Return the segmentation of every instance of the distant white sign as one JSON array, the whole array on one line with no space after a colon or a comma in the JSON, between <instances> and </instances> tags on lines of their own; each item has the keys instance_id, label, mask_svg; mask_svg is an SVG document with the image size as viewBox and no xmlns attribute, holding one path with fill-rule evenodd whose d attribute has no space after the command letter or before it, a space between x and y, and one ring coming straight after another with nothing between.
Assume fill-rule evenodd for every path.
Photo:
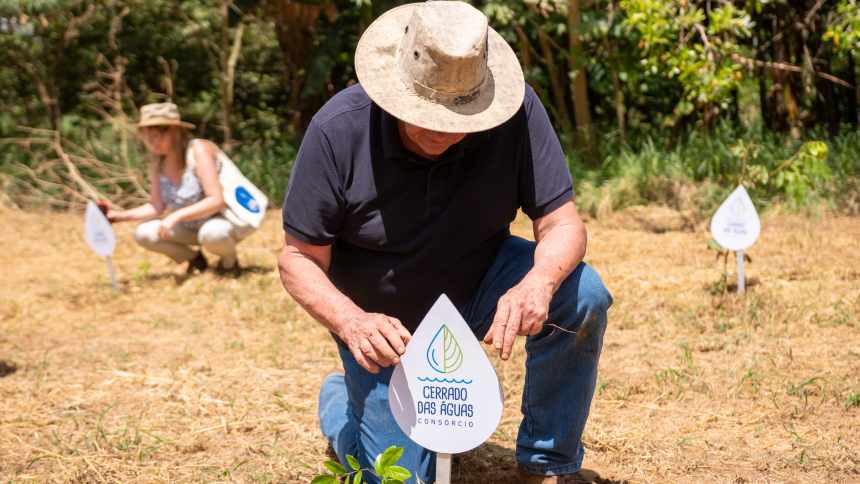
<instances>
[{"instance_id":1,"label":"distant white sign","mask_svg":"<svg viewBox=\"0 0 860 484\"><path fill-rule=\"evenodd\" d=\"M739 186L722 204L712 218L710 228L713 237L722 247L734 251L742 251L753 245L759 236L761 228L759 217L751 199L743 186Z\"/></svg>"},{"instance_id":2,"label":"distant white sign","mask_svg":"<svg viewBox=\"0 0 860 484\"><path fill-rule=\"evenodd\" d=\"M94 202L89 201L85 213L85 239L92 250L98 255L104 257L109 257L113 254L116 243L115 235L111 225L105 216Z\"/></svg>"},{"instance_id":3,"label":"distant white sign","mask_svg":"<svg viewBox=\"0 0 860 484\"><path fill-rule=\"evenodd\" d=\"M395 419L402 430L416 443L435 452L449 454L464 452L476 447L489 438L500 421L503 405L502 391L493 367L468 325L444 293L438 299L416 330L392 376L389 388L389 403Z\"/></svg>"}]
</instances>

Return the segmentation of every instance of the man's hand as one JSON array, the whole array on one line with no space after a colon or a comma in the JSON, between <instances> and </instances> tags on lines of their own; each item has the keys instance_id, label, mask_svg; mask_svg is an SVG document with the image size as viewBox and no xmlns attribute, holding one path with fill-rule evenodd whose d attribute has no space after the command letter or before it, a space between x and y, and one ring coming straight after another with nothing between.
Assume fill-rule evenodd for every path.
<instances>
[{"instance_id":1,"label":"man's hand","mask_svg":"<svg viewBox=\"0 0 860 484\"><path fill-rule=\"evenodd\" d=\"M159 236L162 240L166 240L170 237L170 233L179 221L174 215L175 214L170 214L161 221L161 224L158 232Z\"/></svg>"},{"instance_id":2,"label":"man's hand","mask_svg":"<svg viewBox=\"0 0 860 484\"><path fill-rule=\"evenodd\" d=\"M406 344L411 339L411 335L398 319L377 313L361 313L348 319L343 326L339 336L346 344L357 362L368 371L375 374L379 372L380 367L387 367L398 363L401 355L405 352Z\"/></svg>"},{"instance_id":3,"label":"man's hand","mask_svg":"<svg viewBox=\"0 0 860 484\"><path fill-rule=\"evenodd\" d=\"M493 323L484 338L484 343L493 345L499 352L502 359L507 360L510 356L513 344L517 336L532 335L539 333L548 317L549 306L554 292L553 284L546 279L529 274L518 284L512 288L503 296L499 300Z\"/></svg>"}]
</instances>

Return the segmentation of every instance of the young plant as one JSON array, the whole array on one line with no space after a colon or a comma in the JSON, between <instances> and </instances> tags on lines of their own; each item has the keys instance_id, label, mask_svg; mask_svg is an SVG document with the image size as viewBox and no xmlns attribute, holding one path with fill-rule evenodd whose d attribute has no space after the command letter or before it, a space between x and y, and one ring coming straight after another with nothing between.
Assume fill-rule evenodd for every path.
<instances>
[{"instance_id":1,"label":"young plant","mask_svg":"<svg viewBox=\"0 0 860 484\"><path fill-rule=\"evenodd\" d=\"M404 452L403 448L391 446L376 457L373 464L373 468L362 468L356 458L350 454L346 456L350 470L334 460L328 460L323 464L330 473L318 475L312 479L311 484L335 484L339 483L352 484L364 483L364 476L366 472L373 474L381 480L382 484L401 484L411 477L411 472L405 468L396 464Z\"/></svg>"},{"instance_id":2,"label":"young plant","mask_svg":"<svg viewBox=\"0 0 860 484\"><path fill-rule=\"evenodd\" d=\"M728 289L728 280L729 276L728 267L728 260L731 251L722 247L714 238L708 240L707 245L708 249L716 252L716 256L715 260L719 261L721 257L723 260L723 270L721 276L721 280L714 284L711 288L711 294L725 294ZM744 261L747 263L752 263L752 258L746 253L744 253Z\"/></svg>"}]
</instances>

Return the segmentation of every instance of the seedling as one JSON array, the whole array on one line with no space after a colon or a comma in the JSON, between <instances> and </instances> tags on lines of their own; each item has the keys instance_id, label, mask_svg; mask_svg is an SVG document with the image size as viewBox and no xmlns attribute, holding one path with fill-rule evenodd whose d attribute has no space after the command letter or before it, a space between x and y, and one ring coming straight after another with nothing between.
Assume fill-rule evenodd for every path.
<instances>
[{"instance_id":1,"label":"seedling","mask_svg":"<svg viewBox=\"0 0 860 484\"><path fill-rule=\"evenodd\" d=\"M351 455L346 456L349 469L334 460L328 460L323 465L330 473L318 475L312 479L311 484L336 484L340 483L351 484L365 483L364 476L367 472L379 478L382 484L401 484L412 476L411 472L404 467L396 465L403 453L403 448L391 446L375 458L372 468L363 468L355 457Z\"/></svg>"}]
</instances>

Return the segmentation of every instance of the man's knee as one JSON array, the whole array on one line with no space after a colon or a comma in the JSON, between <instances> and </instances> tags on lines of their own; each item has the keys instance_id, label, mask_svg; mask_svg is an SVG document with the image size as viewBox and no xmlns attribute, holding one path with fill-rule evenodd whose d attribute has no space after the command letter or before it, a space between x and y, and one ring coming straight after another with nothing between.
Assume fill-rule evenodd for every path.
<instances>
[{"instance_id":1,"label":"man's knee","mask_svg":"<svg viewBox=\"0 0 860 484\"><path fill-rule=\"evenodd\" d=\"M605 321L605 315L613 300L597 272L583 261L566 279L561 285L554 298L550 316L554 316L562 322L567 324L576 323L581 324L583 319L593 315Z\"/></svg>"},{"instance_id":2,"label":"man's knee","mask_svg":"<svg viewBox=\"0 0 860 484\"><path fill-rule=\"evenodd\" d=\"M592 268L583 262L582 273L579 280L577 296L578 305L586 307L590 312L601 313L605 313L611 305L613 301L611 295L603 283L598 273Z\"/></svg>"},{"instance_id":3,"label":"man's knee","mask_svg":"<svg viewBox=\"0 0 860 484\"><path fill-rule=\"evenodd\" d=\"M144 247L150 247L158 243L160 239L159 233L160 221L156 220L152 220L138 225L134 233L134 239L136 243Z\"/></svg>"}]
</instances>

